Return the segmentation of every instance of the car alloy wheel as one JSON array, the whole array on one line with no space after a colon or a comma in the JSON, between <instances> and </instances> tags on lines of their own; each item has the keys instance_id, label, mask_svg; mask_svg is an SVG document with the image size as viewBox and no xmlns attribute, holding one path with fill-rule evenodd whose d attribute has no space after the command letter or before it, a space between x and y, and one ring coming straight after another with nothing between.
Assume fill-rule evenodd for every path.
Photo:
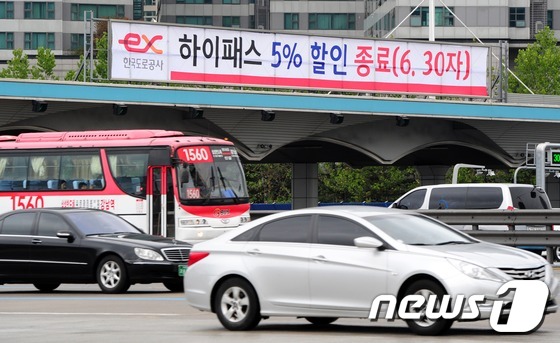
<instances>
[{"instance_id":1,"label":"car alloy wheel","mask_svg":"<svg viewBox=\"0 0 560 343\"><path fill-rule=\"evenodd\" d=\"M420 280L415 282L409 287L405 293L405 295L420 295L426 299L422 307L415 308L407 307L407 312L413 312L421 314L419 319L414 319L406 320L406 323L413 332L420 335L438 335L443 333L449 329L453 323L453 320L449 320L441 318L437 319L431 319L426 316L428 297L435 294L439 300L436 304L436 307L440 305L441 298L446 294L442 286L435 282L430 280Z\"/></svg>"},{"instance_id":2,"label":"car alloy wheel","mask_svg":"<svg viewBox=\"0 0 560 343\"><path fill-rule=\"evenodd\" d=\"M126 291L130 286L125 266L121 259L116 256L107 256L101 260L98 266L97 273L97 280L99 285L103 292L108 293L121 293Z\"/></svg>"},{"instance_id":3,"label":"car alloy wheel","mask_svg":"<svg viewBox=\"0 0 560 343\"><path fill-rule=\"evenodd\" d=\"M233 278L227 280L219 286L214 299L214 308L221 323L226 329L233 330L249 330L255 327L261 319L260 310L256 293L251 285L246 280L238 278Z\"/></svg>"}]
</instances>

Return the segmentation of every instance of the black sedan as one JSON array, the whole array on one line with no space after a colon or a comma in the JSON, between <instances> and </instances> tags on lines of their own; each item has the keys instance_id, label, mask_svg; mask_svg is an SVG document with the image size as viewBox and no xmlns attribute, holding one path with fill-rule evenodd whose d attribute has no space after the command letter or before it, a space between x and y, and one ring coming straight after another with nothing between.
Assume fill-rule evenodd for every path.
<instances>
[{"instance_id":1,"label":"black sedan","mask_svg":"<svg viewBox=\"0 0 560 343\"><path fill-rule=\"evenodd\" d=\"M163 283L170 291L181 291L183 287L183 277L192 245L167 238L146 234L117 215L105 211L90 209L60 208L54 209L43 208L35 209L17 210L0 215L0 283L31 283L41 291L52 291L62 283L98 283L102 291L108 293L119 293L127 291L131 284L140 283Z\"/></svg>"}]
</instances>

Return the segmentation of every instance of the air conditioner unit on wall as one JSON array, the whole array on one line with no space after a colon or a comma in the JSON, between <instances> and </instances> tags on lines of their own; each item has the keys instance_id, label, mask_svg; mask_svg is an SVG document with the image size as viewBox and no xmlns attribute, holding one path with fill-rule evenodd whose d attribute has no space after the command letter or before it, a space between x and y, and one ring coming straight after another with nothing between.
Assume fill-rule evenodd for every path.
<instances>
[{"instance_id":1,"label":"air conditioner unit on wall","mask_svg":"<svg viewBox=\"0 0 560 343\"><path fill-rule=\"evenodd\" d=\"M538 32L544 29L544 26L542 21L536 21L535 24L535 32Z\"/></svg>"}]
</instances>

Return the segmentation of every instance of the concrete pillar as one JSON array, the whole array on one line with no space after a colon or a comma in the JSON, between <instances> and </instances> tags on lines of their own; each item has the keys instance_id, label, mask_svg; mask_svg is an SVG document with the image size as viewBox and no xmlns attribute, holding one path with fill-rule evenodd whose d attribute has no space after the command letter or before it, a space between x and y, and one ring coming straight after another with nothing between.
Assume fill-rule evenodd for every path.
<instances>
[{"instance_id":1,"label":"concrete pillar","mask_svg":"<svg viewBox=\"0 0 560 343\"><path fill-rule=\"evenodd\" d=\"M445 177L447 173L451 167L450 166L436 165L431 166L415 166L419 173L421 181L421 185L430 185L441 184L446 183Z\"/></svg>"},{"instance_id":2,"label":"concrete pillar","mask_svg":"<svg viewBox=\"0 0 560 343\"><path fill-rule=\"evenodd\" d=\"M296 209L314 207L318 205L318 163L294 163L292 166L292 209Z\"/></svg>"}]
</instances>

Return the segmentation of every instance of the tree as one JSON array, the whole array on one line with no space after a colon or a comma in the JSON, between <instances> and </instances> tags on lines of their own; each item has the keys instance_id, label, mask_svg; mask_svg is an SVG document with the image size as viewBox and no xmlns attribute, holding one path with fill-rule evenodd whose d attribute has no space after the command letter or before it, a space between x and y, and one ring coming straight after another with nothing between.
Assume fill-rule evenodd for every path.
<instances>
[{"instance_id":1,"label":"tree","mask_svg":"<svg viewBox=\"0 0 560 343\"><path fill-rule=\"evenodd\" d=\"M17 49L13 50L13 58L8 61L8 66L0 71L0 77L5 78L26 79L59 80L54 74L54 68L56 67L56 63L54 53L49 49L41 47L37 50L37 65L31 67L30 65L27 54L24 53L22 49Z\"/></svg>"},{"instance_id":2,"label":"tree","mask_svg":"<svg viewBox=\"0 0 560 343\"><path fill-rule=\"evenodd\" d=\"M94 66L92 73L95 80L107 80L108 62L107 60L108 56L108 39L107 32L102 32L94 38L95 55ZM74 80L79 81L84 81L84 72L86 73L85 77L87 82L94 82L90 77L89 69L87 69L85 65L89 65L89 55L85 59L83 53L77 65L78 69L68 71L64 79L70 81ZM119 82L111 82L115 84Z\"/></svg>"},{"instance_id":3,"label":"tree","mask_svg":"<svg viewBox=\"0 0 560 343\"><path fill-rule=\"evenodd\" d=\"M536 42L528 45L526 49L520 50L515 62L514 74L536 94L560 95L560 73L556 72L560 69L560 47L557 46L557 40L554 35L554 32L548 27L535 34ZM519 93L530 93L519 81L510 76L508 83L510 92Z\"/></svg>"},{"instance_id":4,"label":"tree","mask_svg":"<svg viewBox=\"0 0 560 343\"><path fill-rule=\"evenodd\" d=\"M291 177L292 175L291 164L274 163L276 164L246 164L244 167L249 191L250 201L258 203L275 203L273 202L284 203L291 202Z\"/></svg>"},{"instance_id":5,"label":"tree","mask_svg":"<svg viewBox=\"0 0 560 343\"><path fill-rule=\"evenodd\" d=\"M30 66L28 56L24 54L23 49L19 48L12 51L13 58L7 62L7 67L0 71L0 78L28 79L30 74Z\"/></svg>"},{"instance_id":6,"label":"tree","mask_svg":"<svg viewBox=\"0 0 560 343\"><path fill-rule=\"evenodd\" d=\"M54 74L54 69L56 66L56 62L54 53L49 49L42 47L40 47L37 52L37 66L32 66L30 71L33 79L50 80L59 80Z\"/></svg>"},{"instance_id":7,"label":"tree","mask_svg":"<svg viewBox=\"0 0 560 343\"><path fill-rule=\"evenodd\" d=\"M419 185L419 178L416 170L412 167L402 168L390 166L374 166L364 167L360 169L353 168L344 163L338 162L334 163L319 163L319 202L377 202L392 201L409 190Z\"/></svg>"}]
</instances>

